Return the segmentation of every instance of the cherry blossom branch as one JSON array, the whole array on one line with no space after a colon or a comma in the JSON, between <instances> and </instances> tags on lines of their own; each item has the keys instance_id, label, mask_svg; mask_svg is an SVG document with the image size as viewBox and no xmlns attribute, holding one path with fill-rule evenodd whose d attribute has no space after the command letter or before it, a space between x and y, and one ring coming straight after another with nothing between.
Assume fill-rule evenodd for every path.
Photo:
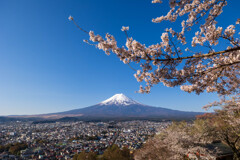
<instances>
[{"instance_id":1,"label":"cherry blossom branch","mask_svg":"<svg viewBox=\"0 0 240 160\"><path fill-rule=\"evenodd\" d=\"M118 47L114 36L107 34L103 37L99 35L95 35L93 31L88 32L77 25L71 16L69 18L80 30L88 34L89 34L89 39L98 49L102 50L108 55L111 53L116 54L118 58L126 64L132 69L136 71L135 78L140 82L145 81L146 85L145 87L140 86L140 93L149 93L152 86L159 83L163 83L165 86L170 87L181 86L181 89L188 92L195 92L198 94L207 90L207 92L216 92L219 94L231 94L236 92L240 92L240 70L239 64L240 58L240 43L236 36L236 26L240 23L240 19L237 20L236 25L230 25L223 31L223 28L217 25L216 19L222 12L223 7L227 5L227 0L178 0L180 1L171 0L169 2L171 10L164 16L158 17L152 20L154 23L159 23L165 20L175 22L178 17L186 15L187 18L181 22L181 32L176 32L171 28L167 28L161 35L161 42L157 44L153 44L147 47L146 45L139 42L128 36L127 32L130 27L122 27L122 31L124 31L127 39L125 47ZM200 52L202 51L194 52L183 46L187 43L186 38L186 30L188 31L199 22L199 31L193 32L193 35L191 43L192 48L199 46L210 48L207 53ZM230 42L231 45L227 46L225 42L226 49L219 51L214 51L213 46L219 45L219 39L222 38ZM130 63L134 63L138 65L137 71L136 69L131 68ZM184 57L182 50L186 50L186 54L192 54ZM153 0L152 3L161 3L161 0ZM172 37L176 37L177 42L173 41ZM206 16L206 19L201 19Z\"/></svg>"},{"instance_id":2,"label":"cherry blossom branch","mask_svg":"<svg viewBox=\"0 0 240 160\"><path fill-rule=\"evenodd\" d=\"M175 58L163 59L155 59L158 61L174 61L187 59L198 58L202 58L214 56L220 54L226 53L234 51L236 51L240 50L240 47L235 47L237 48L233 48L217 52L213 52L206 54L197 55L182 57Z\"/></svg>"},{"instance_id":3,"label":"cherry blossom branch","mask_svg":"<svg viewBox=\"0 0 240 160\"><path fill-rule=\"evenodd\" d=\"M73 22L76 26L76 27L82 31L87 34L89 34L89 32L80 27L75 21L72 16L69 16L68 19Z\"/></svg>"}]
</instances>

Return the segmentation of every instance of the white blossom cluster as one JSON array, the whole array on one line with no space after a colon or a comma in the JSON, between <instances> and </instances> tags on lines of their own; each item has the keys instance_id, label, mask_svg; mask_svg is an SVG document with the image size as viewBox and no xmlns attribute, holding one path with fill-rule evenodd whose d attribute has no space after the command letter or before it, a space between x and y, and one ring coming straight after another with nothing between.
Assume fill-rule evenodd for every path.
<instances>
[{"instance_id":1,"label":"white blossom cluster","mask_svg":"<svg viewBox=\"0 0 240 160\"><path fill-rule=\"evenodd\" d=\"M128 36L127 33L130 27L122 27L122 30L127 34L126 46L118 47L117 42L113 36L107 33L104 39L101 35L95 35L93 31L89 31L90 40L97 48L102 50L108 55L112 53L116 54L120 60L127 64L132 63L139 64L139 68L136 69L135 78L140 82L145 82L146 86L140 86L139 93L149 93L152 86L161 83L168 87L181 86L182 90L199 94L205 91L210 92L216 92L221 95L236 93L238 93L240 88L240 43L236 28L239 27L240 20L236 18L236 22L225 28L218 26L216 19L223 11L223 7L227 5L227 0L169 0L170 10L165 16L154 18L152 22L159 23L165 20L175 22L180 17L187 15L186 19L182 20L179 33L171 28L167 28L161 35L161 42L147 46ZM215 51L216 46L223 44L230 44L223 50ZM187 46L186 35L191 36L192 38L190 50ZM200 27L195 33L191 31L194 25ZM162 0L153 0L152 3L162 3ZM208 50L207 52L202 52L201 49ZM198 51L193 51L196 46ZM70 15L69 20L73 19Z\"/></svg>"},{"instance_id":2,"label":"white blossom cluster","mask_svg":"<svg viewBox=\"0 0 240 160\"><path fill-rule=\"evenodd\" d=\"M74 18L70 15L68 18L69 21L72 21L73 19Z\"/></svg>"},{"instance_id":3,"label":"white blossom cluster","mask_svg":"<svg viewBox=\"0 0 240 160\"><path fill-rule=\"evenodd\" d=\"M162 3L162 1L160 0L152 0L152 3Z\"/></svg>"},{"instance_id":4,"label":"white blossom cluster","mask_svg":"<svg viewBox=\"0 0 240 160\"><path fill-rule=\"evenodd\" d=\"M221 97L221 100L219 101L215 101L209 104L204 106L205 109L207 109L211 107L217 106L222 108L224 110L231 112L237 110L239 110L240 112L240 96L239 96L240 94L235 94L237 95L232 95L227 97L225 96Z\"/></svg>"},{"instance_id":5,"label":"white blossom cluster","mask_svg":"<svg viewBox=\"0 0 240 160\"><path fill-rule=\"evenodd\" d=\"M237 95L232 95L227 97L225 96L221 97L221 100L219 101L215 101L209 104L204 106L203 108L208 109L211 107L222 107L220 108L224 111L226 111L227 115L231 118L228 118L232 121L230 122L233 126L233 123L240 126L240 113L239 115L240 111L240 94L235 94ZM237 118L235 113L238 113L238 117ZM234 117L236 118L233 118Z\"/></svg>"},{"instance_id":6,"label":"white blossom cluster","mask_svg":"<svg viewBox=\"0 0 240 160\"><path fill-rule=\"evenodd\" d=\"M129 29L129 27L127 25L126 27L124 26L123 25L121 31L128 31Z\"/></svg>"}]
</instances>

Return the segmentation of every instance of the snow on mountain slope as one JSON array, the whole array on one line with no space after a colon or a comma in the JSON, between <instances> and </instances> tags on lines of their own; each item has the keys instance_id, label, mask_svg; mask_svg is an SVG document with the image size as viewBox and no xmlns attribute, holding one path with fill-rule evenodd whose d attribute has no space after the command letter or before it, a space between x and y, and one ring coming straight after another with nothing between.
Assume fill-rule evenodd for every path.
<instances>
[{"instance_id":1,"label":"snow on mountain slope","mask_svg":"<svg viewBox=\"0 0 240 160\"><path fill-rule=\"evenodd\" d=\"M101 105L119 105L126 106L134 104L141 104L131 99L124 95L125 94L119 93L121 94L116 94L108 99L98 104Z\"/></svg>"}]
</instances>

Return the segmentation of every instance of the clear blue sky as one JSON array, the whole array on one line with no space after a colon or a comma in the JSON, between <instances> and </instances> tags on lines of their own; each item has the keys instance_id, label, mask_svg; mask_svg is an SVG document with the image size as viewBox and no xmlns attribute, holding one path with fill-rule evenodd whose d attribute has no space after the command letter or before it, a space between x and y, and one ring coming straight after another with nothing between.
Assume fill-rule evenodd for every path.
<instances>
[{"instance_id":1,"label":"clear blue sky","mask_svg":"<svg viewBox=\"0 0 240 160\"><path fill-rule=\"evenodd\" d=\"M67 19L71 14L75 19L83 28L94 31L102 35L107 32L116 36L122 46L125 41L124 33L120 30L122 26L130 26L130 35L139 41L147 44L156 43L160 41L161 32L168 26L174 25L170 23L157 24L151 23L152 18L165 14L168 9L167 5L152 5L150 0L116 0L112 1L106 0L17 0L0 0L0 115L25 114L33 114L54 112L80 108L95 104L111 96L116 93L123 93L132 98L145 104L181 110L192 111L202 111L201 106L218 99L216 94L203 94L199 96L181 91L179 87L173 88L167 88L161 85L155 86L150 94L139 94L134 92L138 90L139 84L133 76L135 72L121 62L113 55L107 56L101 51L92 46L85 44L82 40L88 38L84 33L80 31ZM239 10L240 2L237 0L231 0L225 9L220 24L226 26L236 21L236 18L240 16Z\"/></svg>"}]
</instances>

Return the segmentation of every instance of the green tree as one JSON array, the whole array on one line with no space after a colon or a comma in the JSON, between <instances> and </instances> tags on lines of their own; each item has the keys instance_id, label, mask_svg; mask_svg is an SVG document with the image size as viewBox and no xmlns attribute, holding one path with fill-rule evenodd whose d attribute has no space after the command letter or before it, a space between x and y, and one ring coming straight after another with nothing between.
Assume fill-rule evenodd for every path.
<instances>
[{"instance_id":1,"label":"green tree","mask_svg":"<svg viewBox=\"0 0 240 160\"><path fill-rule=\"evenodd\" d=\"M5 147L1 145L0 146L0 153L4 151L5 151Z\"/></svg>"},{"instance_id":2,"label":"green tree","mask_svg":"<svg viewBox=\"0 0 240 160\"><path fill-rule=\"evenodd\" d=\"M106 149L103 155L103 160L133 160L133 158L131 154L130 155L130 150L128 148L124 148L121 150L115 143L114 145Z\"/></svg>"},{"instance_id":3,"label":"green tree","mask_svg":"<svg viewBox=\"0 0 240 160\"><path fill-rule=\"evenodd\" d=\"M73 160L96 160L97 158L97 157L96 153L92 152L87 153L87 152L84 151L79 154L74 155Z\"/></svg>"},{"instance_id":4,"label":"green tree","mask_svg":"<svg viewBox=\"0 0 240 160\"><path fill-rule=\"evenodd\" d=\"M20 151L26 149L28 147L26 143L14 143L16 144L12 144L9 149L8 151L12 154L16 155L19 154Z\"/></svg>"}]
</instances>

